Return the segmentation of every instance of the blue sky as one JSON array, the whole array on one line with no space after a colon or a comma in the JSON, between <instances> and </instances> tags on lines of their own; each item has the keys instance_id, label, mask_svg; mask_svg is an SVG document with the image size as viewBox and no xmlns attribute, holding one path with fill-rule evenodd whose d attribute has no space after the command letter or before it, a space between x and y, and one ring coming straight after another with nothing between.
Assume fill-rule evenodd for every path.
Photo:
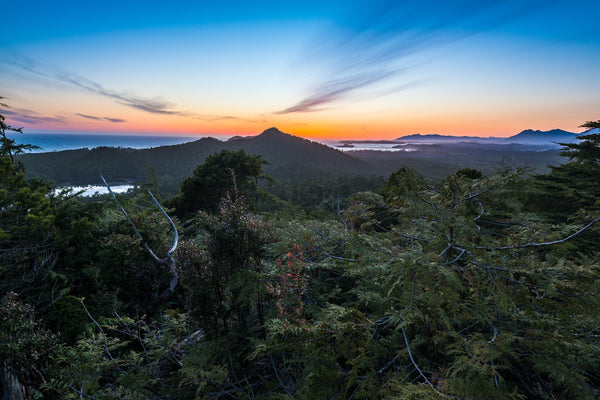
<instances>
[{"instance_id":1,"label":"blue sky","mask_svg":"<svg viewBox=\"0 0 600 400\"><path fill-rule=\"evenodd\" d=\"M236 2L160 2L156 1L118 2L11 2L3 6L4 28L0 43L0 94L12 108L3 111L14 126L24 126L27 131L105 132L218 135L255 134L271 126L306 137L323 138L390 138L412 133L508 136L526 128L577 130L580 123L600 117L600 27L596 20L600 12L600 1L583 0L567 1L511 0L422 1Z\"/></svg>"}]
</instances>

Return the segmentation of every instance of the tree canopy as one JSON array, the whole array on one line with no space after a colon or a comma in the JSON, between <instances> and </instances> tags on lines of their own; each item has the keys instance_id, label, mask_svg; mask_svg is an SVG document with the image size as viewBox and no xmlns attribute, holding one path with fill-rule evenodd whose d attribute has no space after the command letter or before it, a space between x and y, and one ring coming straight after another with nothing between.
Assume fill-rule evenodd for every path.
<instances>
[{"instance_id":1,"label":"tree canopy","mask_svg":"<svg viewBox=\"0 0 600 400\"><path fill-rule=\"evenodd\" d=\"M237 151L223 150L207 157L204 163L197 166L192 175L184 180L180 189L180 194L173 199L171 205L175 207L175 212L180 216L184 216L199 210L208 210L213 211L217 210L219 201L228 191L237 191L239 195L252 196L257 194L257 179L262 175L262 167L266 163L260 155L250 155L242 150Z\"/></svg>"}]
</instances>

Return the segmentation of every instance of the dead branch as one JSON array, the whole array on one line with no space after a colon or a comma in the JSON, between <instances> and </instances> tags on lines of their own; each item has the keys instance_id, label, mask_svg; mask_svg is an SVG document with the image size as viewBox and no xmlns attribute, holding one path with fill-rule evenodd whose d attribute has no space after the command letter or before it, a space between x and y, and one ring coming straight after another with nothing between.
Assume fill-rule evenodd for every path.
<instances>
[{"instance_id":1,"label":"dead branch","mask_svg":"<svg viewBox=\"0 0 600 400\"><path fill-rule=\"evenodd\" d=\"M517 245L513 245L497 247L490 247L478 246L474 247L475 249L486 250L506 250L523 248L534 247L540 247L553 245L563 243L579 235L590 228L597 223L600 222L600 218L597 218L586 225L582 228L576 232L562 239L549 242L545 242L539 243L532 242L524 244Z\"/></svg>"},{"instance_id":2,"label":"dead branch","mask_svg":"<svg viewBox=\"0 0 600 400\"><path fill-rule=\"evenodd\" d=\"M72 384L68 386L70 387L69 388L80 396L80 398L83 397L94 400L98 400L95 397L88 395L83 392L83 390L80 390L76 389Z\"/></svg>"},{"instance_id":3,"label":"dead branch","mask_svg":"<svg viewBox=\"0 0 600 400\"><path fill-rule=\"evenodd\" d=\"M144 239L134 223L124 208L120 204L110 186L101 174L99 174L102 180L109 191L118 208L124 215L138 237L141 241L142 245L154 260L161 264L166 266L170 269L171 279L169 285L158 298L155 303L155 308L156 308L165 302L168 297L173 293L178 281L178 274L176 268L175 261L172 256L178 245L178 232L175 224L150 191L148 189L148 192L154 203L159 209L171 225L174 233L173 243L165 258L159 258L153 251Z\"/></svg>"},{"instance_id":4,"label":"dead branch","mask_svg":"<svg viewBox=\"0 0 600 400\"><path fill-rule=\"evenodd\" d=\"M422 369L418 365L415 360L412 354L406 333L404 327L401 327L402 333L404 337L409 357L413 365L419 374L425 381L428 386L437 394L440 396L445 397L457 399L472 399L469 397L462 397L446 394L439 391L431 382L427 377Z\"/></svg>"},{"instance_id":5,"label":"dead branch","mask_svg":"<svg viewBox=\"0 0 600 400\"><path fill-rule=\"evenodd\" d=\"M109 358L113 363L117 369L121 374L126 374L120 367L117 362L113 357L109 349L108 341L104 331L100 324L97 322L88 310L84 303L83 299L80 299L80 303L82 304L84 310L88 317L89 317L99 330L102 336L104 344L104 348L105 352Z\"/></svg>"}]
</instances>

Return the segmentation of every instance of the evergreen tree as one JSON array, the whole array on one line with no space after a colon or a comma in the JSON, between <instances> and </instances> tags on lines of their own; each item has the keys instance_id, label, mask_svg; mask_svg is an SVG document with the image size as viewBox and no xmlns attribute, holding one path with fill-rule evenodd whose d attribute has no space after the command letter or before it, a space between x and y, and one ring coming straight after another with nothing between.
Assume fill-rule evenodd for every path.
<instances>
[{"instance_id":1,"label":"evergreen tree","mask_svg":"<svg viewBox=\"0 0 600 400\"><path fill-rule=\"evenodd\" d=\"M4 115L0 115L0 277L0 295L15 290L27 301L33 301L35 305L45 296L41 293L52 284L47 281L56 261L56 255L53 246L52 226L55 218L53 212L50 188L41 181L26 178L22 164L15 160L14 156L35 147L30 145L19 145L7 135L11 133L22 133L21 129L14 128L6 123Z\"/></svg>"},{"instance_id":2,"label":"evergreen tree","mask_svg":"<svg viewBox=\"0 0 600 400\"><path fill-rule=\"evenodd\" d=\"M589 121L582 125L589 133L583 134L577 137L578 143L560 143L563 147L561 155L568 158L568 162L558 166L552 166L549 174L536 177L542 192L537 204L541 204L540 211L548 215L556 220L565 215L573 214L581 209L592 210L600 210L600 132L596 131L600 128L600 121Z\"/></svg>"},{"instance_id":3,"label":"evergreen tree","mask_svg":"<svg viewBox=\"0 0 600 400\"><path fill-rule=\"evenodd\" d=\"M245 195L248 201L257 194L258 189L256 180L262 175L262 166L266 163L260 155L250 155L241 150L237 151L223 150L207 157L203 164L197 166L192 176L185 179L181 186L179 195L175 197L169 205L175 207L176 215L185 216L199 210L214 211L218 209L219 200L225 195L228 190L233 190L235 184L241 195Z\"/></svg>"},{"instance_id":4,"label":"evergreen tree","mask_svg":"<svg viewBox=\"0 0 600 400\"><path fill-rule=\"evenodd\" d=\"M45 363L45 357L54 342L54 336L35 320L34 309L29 303L47 306L54 296L59 296L61 292L54 269L56 256L51 229L54 219L49 188L40 181L26 179L23 167L13 156L35 147L30 145L20 145L7 136L11 133L22 133L22 131L7 124L4 116L0 114L0 316L0 386L3 392L3 398L19 400L29 398L32 394L33 388L44 380L44 376L39 370Z\"/></svg>"}]
</instances>

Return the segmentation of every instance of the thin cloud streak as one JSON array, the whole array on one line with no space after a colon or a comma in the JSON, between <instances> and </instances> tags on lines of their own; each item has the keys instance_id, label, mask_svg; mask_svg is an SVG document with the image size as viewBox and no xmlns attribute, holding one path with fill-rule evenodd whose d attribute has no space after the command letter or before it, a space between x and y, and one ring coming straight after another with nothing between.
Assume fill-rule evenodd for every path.
<instances>
[{"instance_id":1,"label":"thin cloud streak","mask_svg":"<svg viewBox=\"0 0 600 400\"><path fill-rule=\"evenodd\" d=\"M48 68L20 54L15 53L10 57L5 57L2 61L6 63L29 73L49 79L58 81L78 88L90 93L112 99L119 104L140 110L148 113L155 114L188 117L205 121L228 120L244 120L237 117L228 115L224 116L218 115L204 115L182 110L177 110L174 103L172 103L159 97L149 98L142 98L126 95L110 89L105 88L98 83L74 73L66 72L48 72ZM126 122L124 121L110 121L113 122Z\"/></svg>"},{"instance_id":2,"label":"thin cloud streak","mask_svg":"<svg viewBox=\"0 0 600 400\"><path fill-rule=\"evenodd\" d=\"M311 53L305 57L310 60L325 60L331 63L329 76L314 88L311 93L294 105L274 113L276 114L322 111L324 106L344 98L361 90L398 77L408 68L408 57L425 50L441 47L494 28L528 14L548 5L553 2L537 0L522 2L518 0L463 0L442 5L438 2L425 1L416 6L413 1L384 1L377 6L372 6L373 12L369 13L364 10L354 20L349 21L353 27L350 33L336 36L334 32L326 33L311 47ZM396 85L397 90L379 91L379 95L409 88L407 84ZM330 42L322 38L335 37ZM439 11L440 6L447 8ZM431 12L434 6L437 12Z\"/></svg>"},{"instance_id":3,"label":"thin cloud streak","mask_svg":"<svg viewBox=\"0 0 600 400\"><path fill-rule=\"evenodd\" d=\"M85 118L95 120L101 120L101 118L93 116L77 113L75 115Z\"/></svg>"},{"instance_id":4,"label":"thin cloud streak","mask_svg":"<svg viewBox=\"0 0 600 400\"><path fill-rule=\"evenodd\" d=\"M127 122L127 121L123 119L117 118L104 117L103 119L113 123L122 123Z\"/></svg>"},{"instance_id":5,"label":"thin cloud streak","mask_svg":"<svg viewBox=\"0 0 600 400\"><path fill-rule=\"evenodd\" d=\"M64 123L67 119L63 116L57 115L52 117L46 116L41 116L37 113L33 111L24 109L13 109L9 110L3 110L2 113L7 116L10 116L11 120L14 120L22 123L34 125L44 123Z\"/></svg>"},{"instance_id":6,"label":"thin cloud streak","mask_svg":"<svg viewBox=\"0 0 600 400\"><path fill-rule=\"evenodd\" d=\"M312 112L321 111L318 107L322 105L330 103L343 97L347 94L360 88L365 87L388 78L396 73L393 72L387 72L378 74L365 74L361 77L355 76L344 78L323 83L315 92L314 94L303 100L294 106L288 108L281 111L276 112L276 114L285 114L299 112Z\"/></svg>"},{"instance_id":7,"label":"thin cloud streak","mask_svg":"<svg viewBox=\"0 0 600 400\"><path fill-rule=\"evenodd\" d=\"M118 118L102 117L93 116L79 113L74 114L76 115L85 118L99 121L106 120L113 123L121 123L126 122L126 120Z\"/></svg>"}]
</instances>

